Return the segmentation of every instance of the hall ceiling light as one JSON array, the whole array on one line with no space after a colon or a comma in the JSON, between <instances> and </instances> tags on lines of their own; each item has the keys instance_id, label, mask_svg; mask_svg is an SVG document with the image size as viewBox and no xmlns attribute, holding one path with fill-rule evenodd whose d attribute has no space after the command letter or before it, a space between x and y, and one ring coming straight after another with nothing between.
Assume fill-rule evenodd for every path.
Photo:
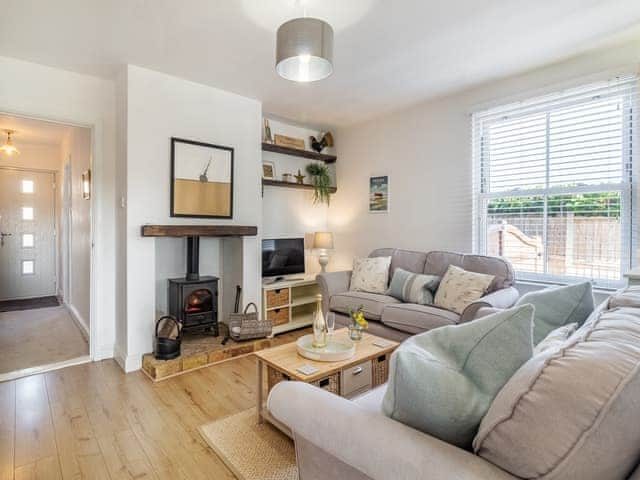
<instances>
[{"instance_id":1,"label":"hall ceiling light","mask_svg":"<svg viewBox=\"0 0 640 480\"><path fill-rule=\"evenodd\" d=\"M314 82L328 77L333 71L333 29L327 22L314 18L303 17L287 21L278 28L277 35L276 58L276 71L282 77L289 80L299 82Z\"/></svg>"},{"instance_id":2,"label":"hall ceiling light","mask_svg":"<svg viewBox=\"0 0 640 480\"><path fill-rule=\"evenodd\" d=\"M11 138L11 134L16 132L12 130L5 130L6 134L7 134L7 138L4 144L0 146L0 150L8 156L17 155L21 152L13 145Z\"/></svg>"}]
</instances>

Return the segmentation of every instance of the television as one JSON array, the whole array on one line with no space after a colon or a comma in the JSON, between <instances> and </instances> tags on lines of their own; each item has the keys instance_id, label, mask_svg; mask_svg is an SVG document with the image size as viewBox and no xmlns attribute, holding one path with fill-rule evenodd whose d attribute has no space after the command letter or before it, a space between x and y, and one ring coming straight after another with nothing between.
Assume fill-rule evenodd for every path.
<instances>
[{"instance_id":1,"label":"television","mask_svg":"<svg viewBox=\"0 0 640 480\"><path fill-rule=\"evenodd\" d=\"M262 239L262 277L281 277L289 275L304 273L305 267L304 238L281 238L277 239Z\"/></svg>"}]
</instances>

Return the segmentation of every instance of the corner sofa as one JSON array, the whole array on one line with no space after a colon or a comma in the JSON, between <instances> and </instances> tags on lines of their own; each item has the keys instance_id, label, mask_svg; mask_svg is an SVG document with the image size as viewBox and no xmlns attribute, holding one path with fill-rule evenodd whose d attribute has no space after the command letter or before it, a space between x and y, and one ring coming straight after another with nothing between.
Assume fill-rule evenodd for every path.
<instances>
[{"instance_id":1,"label":"corner sofa","mask_svg":"<svg viewBox=\"0 0 640 480\"><path fill-rule=\"evenodd\" d=\"M415 273L444 276L450 264L474 272L493 275L494 279L486 295L468 306L461 314L431 305L423 305L403 303L392 296L350 290L351 271L330 272L320 274L316 277L323 299L323 310L325 314L333 311L336 315L336 327L350 325L349 310L363 306L365 317L369 322L369 333L395 340L401 341L408 337L440 326L457 324L469 321L497 309L509 308L517 301L519 294L514 285L514 272L511 264L503 258L439 251L421 252L390 248L383 248L372 251L369 257L391 257L389 276L390 282L395 270L399 268Z\"/></svg>"},{"instance_id":2,"label":"corner sofa","mask_svg":"<svg viewBox=\"0 0 640 480\"><path fill-rule=\"evenodd\" d=\"M349 400L302 382L281 382L271 390L267 408L275 418L291 429L294 438L300 479L382 480L391 479L414 480L513 480L525 478L544 480L640 480L640 293L640 287L631 287L601 304L573 335L550 351L536 355L521 367L494 400L506 393L512 414L500 416L502 422L492 427L491 409L479 429L476 441L486 433L487 427L496 428L491 445L484 436L479 446L474 443L477 453L460 448L387 417L382 412L382 402L387 386L383 385L353 400ZM534 379L521 382L533 368L539 372ZM529 473L517 476L515 469Z\"/></svg>"}]
</instances>

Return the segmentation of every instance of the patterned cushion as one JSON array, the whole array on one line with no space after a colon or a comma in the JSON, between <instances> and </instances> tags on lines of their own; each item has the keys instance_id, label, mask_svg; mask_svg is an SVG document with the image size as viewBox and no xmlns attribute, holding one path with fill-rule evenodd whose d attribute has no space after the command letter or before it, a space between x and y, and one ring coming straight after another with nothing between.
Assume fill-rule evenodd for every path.
<instances>
[{"instance_id":1,"label":"patterned cushion","mask_svg":"<svg viewBox=\"0 0 640 480\"><path fill-rule=\"evenodd\" d=\"M394 297L406 303L411 303L423 305L433 304L433 291L435 291L440 281L440 277L429 275L418 274L409 272L398 267L394 273L390 286L386 294Z\"/></svg>"},{"instance_id":2,"label":"patterned cushion","mask_svg":"<svg viewBox=\"0 0 640 480\"><path fill-rule=\"evenodd\" d=\"M456 266L450 265L445 274L435 295L435 305L455 312L461 314L469 304L481 298L486 293L495 276L466 271Z\"/></svg>"},{"instance_id":3,"label":"patterned cushion","mask_svg":"<svg viewBox=\"0 0 640 480\"><path fill-rule=\"evenodd\" d=\"M387 289L391 257L377 257L373 258L358 258L354 259L350 288L351 291L359 291L373 293L385 294Z\"/></svg>"}]
</instances>

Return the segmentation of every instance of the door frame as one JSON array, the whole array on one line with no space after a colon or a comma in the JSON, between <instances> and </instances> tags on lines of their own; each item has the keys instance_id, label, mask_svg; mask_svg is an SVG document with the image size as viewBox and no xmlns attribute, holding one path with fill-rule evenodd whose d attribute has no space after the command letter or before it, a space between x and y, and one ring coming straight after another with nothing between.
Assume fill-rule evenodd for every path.
<instances>
[{"instance_id":1,"label":"door frame","mask_svg":"<svg viewBox=\"0 0 640 480\"><path fill-rule=\"evenodd\" d=\"M112 348L108 351L102 351L97 347L101 344L98 332L104 321L99 315L99 311L96 304L98 287L102 280L97 273L96 244L96 237L98 202L102 194L99 187L101 178L102 148L103 125L101 119L93 123L87 123L73 119L53 118L34 113L16 111L0 108L0 114L19 117L33 120L60 124L65 126L85 128L90 130L91 134L89 167L91 171L91 196L89 200L90 225L90 283L89 344L89 356L92 361L100 360L113 357L114 352Z\"/></svg>"},{"instance_id":2,"label":"door frame","mask_svg":"<svg viewBox=\"0 0 640 480\"><path fill-rule=\"evenodd\" d=\"M58 292L60 273L58 270L59 260L59 251L58 246L60 227L58 224L57 210L58 175L56 170L21 167L5 166L0 166L0 170L4 170L52 174L54 186L53 198L54 230L54 255L53 259L54 265L54 276L55 280L54 289L54 295L57 296ZM26 298L38 298L36 297L23 297Z\"/></svg>"}]
</instances>

